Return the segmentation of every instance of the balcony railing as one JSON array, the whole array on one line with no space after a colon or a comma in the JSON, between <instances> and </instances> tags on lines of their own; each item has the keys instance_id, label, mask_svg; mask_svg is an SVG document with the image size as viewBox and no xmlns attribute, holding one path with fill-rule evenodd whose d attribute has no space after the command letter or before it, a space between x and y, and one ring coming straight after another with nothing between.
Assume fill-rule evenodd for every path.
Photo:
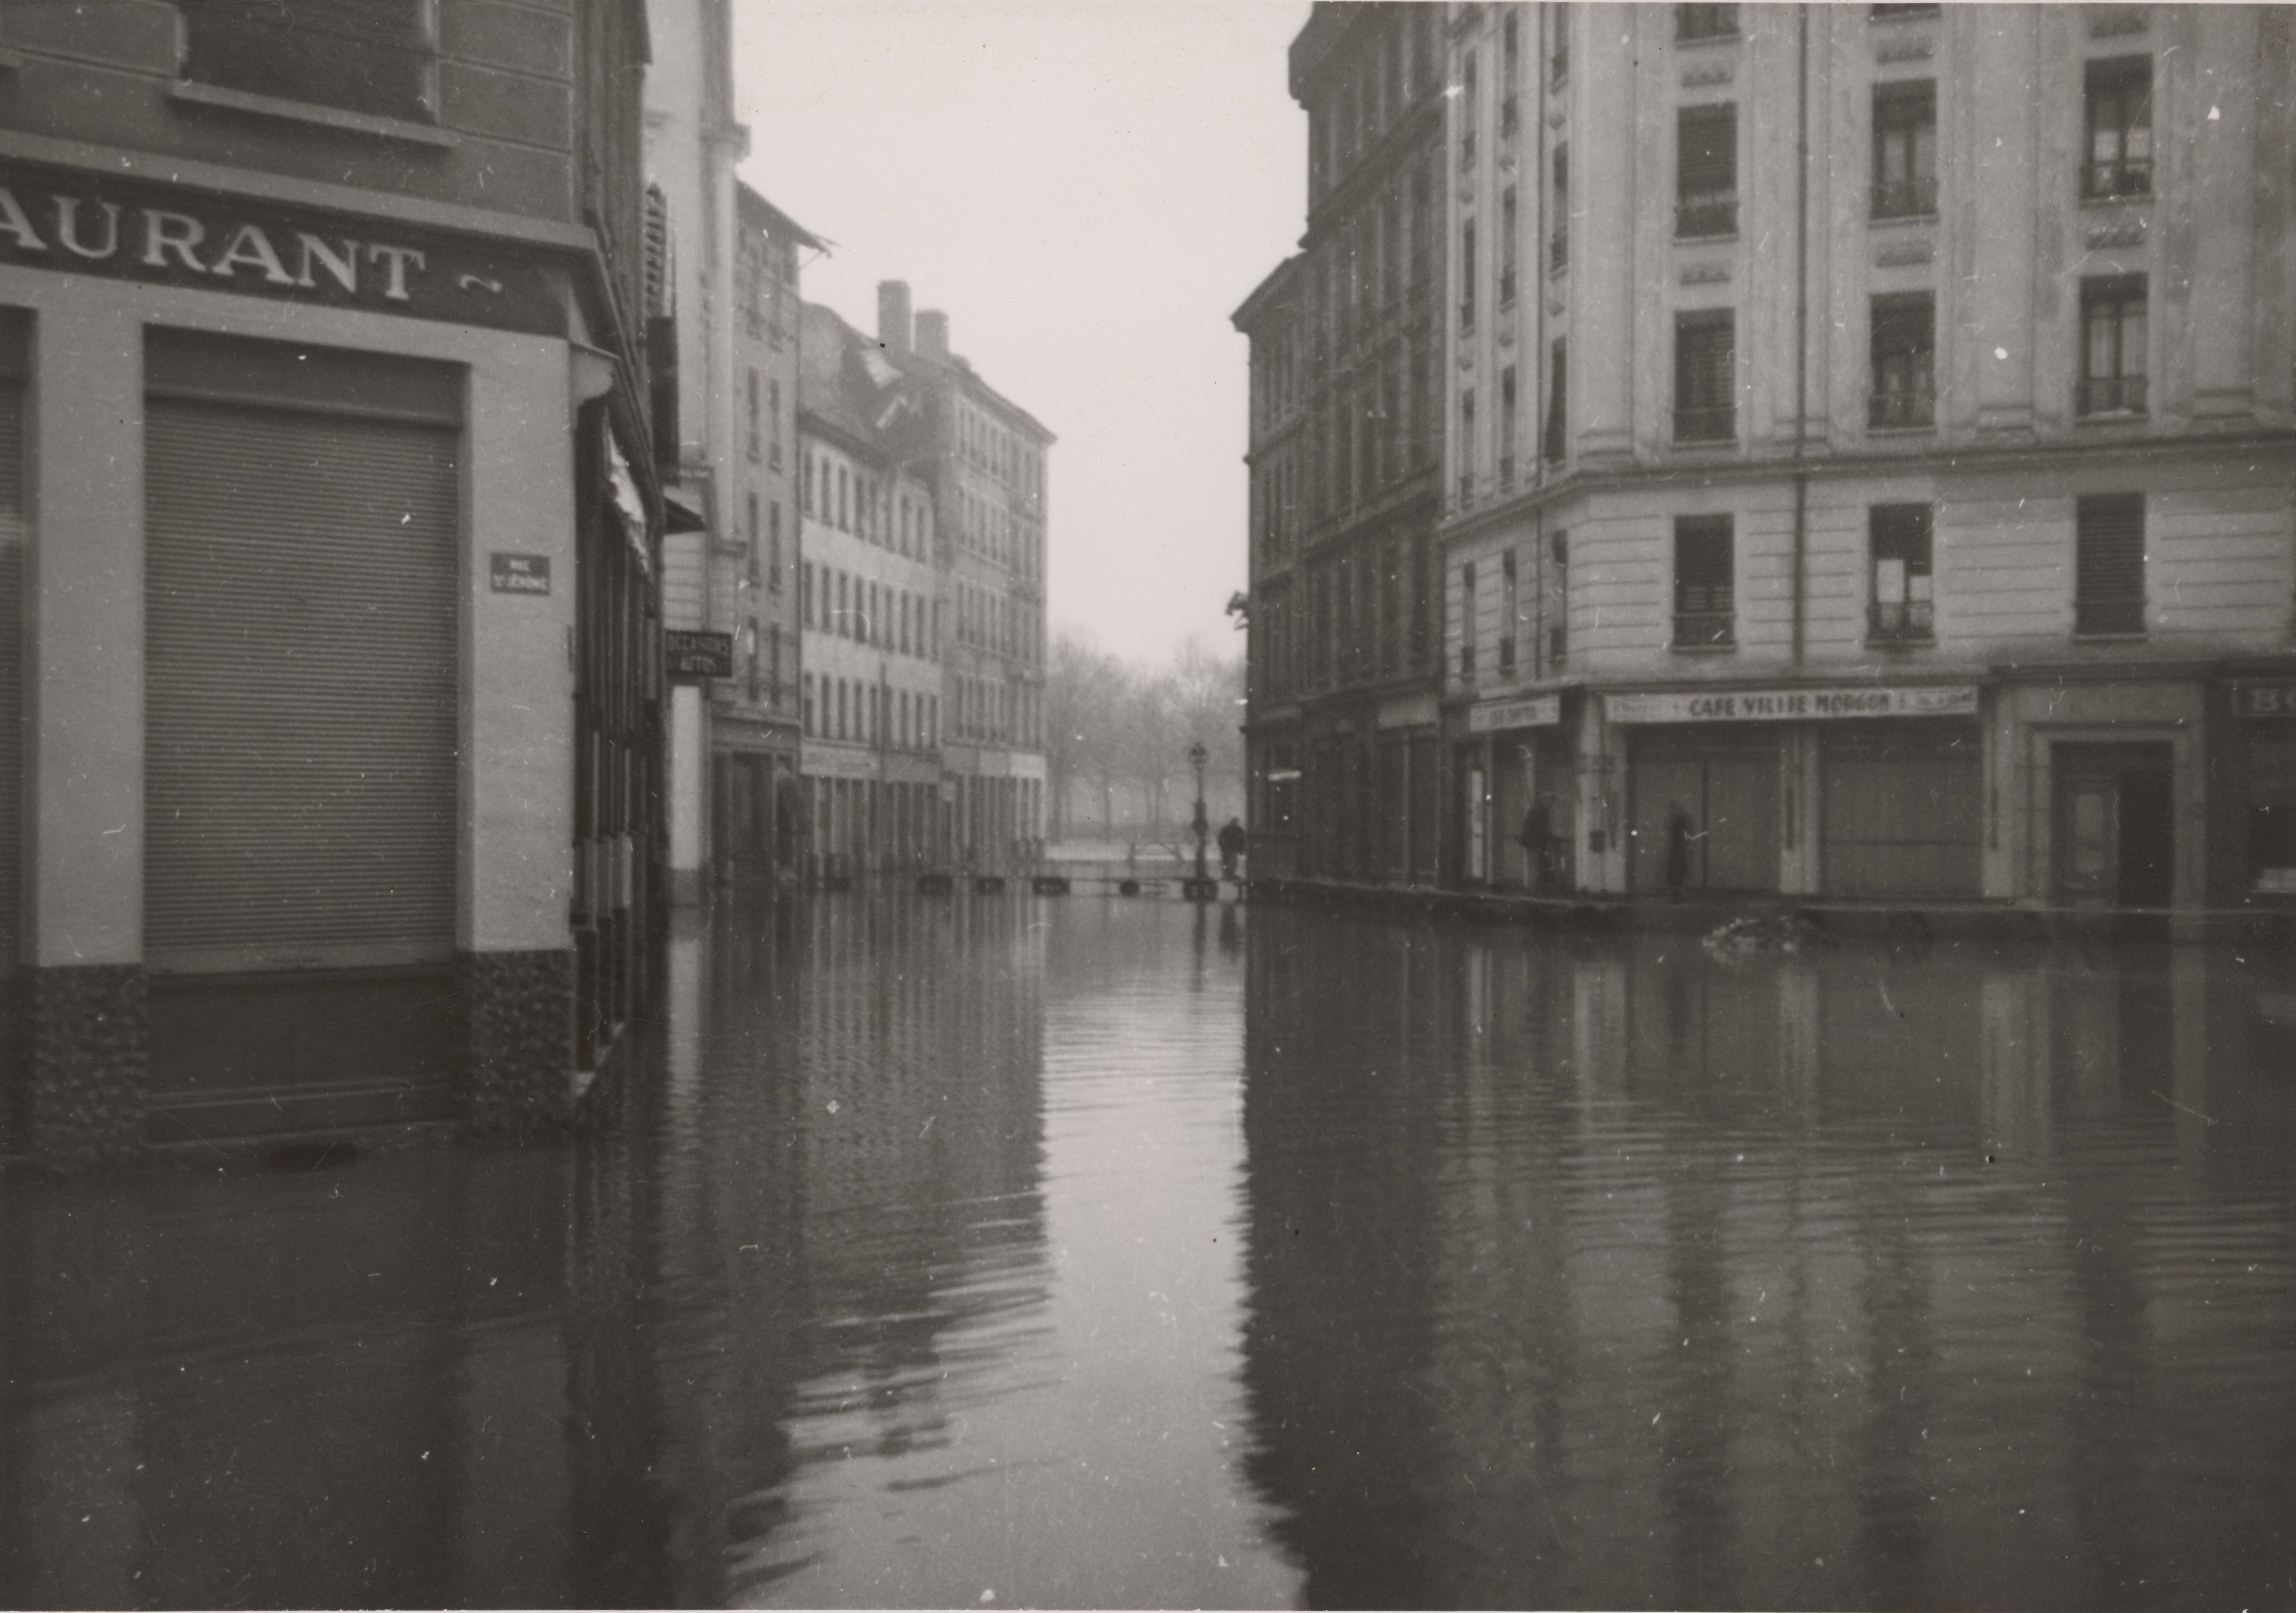
<instances>
[{"instance_id":1,"label":"balcony railing","mask_svg":"<svg viewBox=\"0 0 2296 1613\"><path fill-rule=\"evenodd\" d=\"M2142 374L2111 377L2092 377L2081 379L2077 389L2077 413L2085 416L2110 414L2143 414L2147 411L2147 377Z\"/></svg>"},{"instance_id":2,"label":"balcony railing","mask_svg":"<svg viewBox=\"0 0 2296 1613\"><path fill-rule=\"evenodd\" d=\"M1872 188L1871 217L1876 219L1930 216L1937 212L1937 182L1934 176L1877 181Z\"/></svg>"},{"instance_id":3,"label":"balcony railing","mask_svg":"<svg viewBox=\"0 0 2296 1613\"><path fill-rule=\"evenodd\" d=\"M1683 198L1677 201L1677 239L1698 239L1727 236L1737 233L1737 197L1734 192Z\"/></svg>"},{"instance_id":4,"label":"balcony railing","mask_svg":"<svg viewBox=\"0 0 2296 1613\"><path fill-rule=\"evenodd\" d=\"M2083 196L2094 200L2150 195L2152 163L2148 158L2096 161L2084 164Z\"/></svg>"},{"instance_id":5,"label":"balcony railing","mask_svg":"<svg viewBox=\"0 0 2296 1613\"><path fill-rule=\"evenodd\" d=\"M1935 402L1933 392L1924 389L1880 391L1871 395L1869 401L1869 427L1875 429L1925 428L1934 425Z\"/></svg>"},{"instance_id":6,"label":"balcony railing","mask_svg":"<svg viewBox=\"0 0 2296 1613\"><path fill-rule=\"evenodd\" d=\"M2144 600L2141 594L2078 598L2076 602L2076 634L2080 635L2136 635L2145 632Z\"/></svg>"},{"instance_id":7,"label":"balcony railing","mask_svg":"<svg viewBox=\"0 0 2296 1613\"><path fill-rule=\"evenodd\" d=\"M1727 647L1734 644L1734 611L1727 609L1675 612L1673 647L1693 649Z\"/></svg>"},{"instance_id":8,"label":"balcony railing","mask_svg":"<svg viewBox=\"0 0 2296 1613\"><path fill-rule=\"evenodd\" d=\"M1915 643L1933 641L1933 602L1925 600L1883 602L1875 602L1869 605L1868 638L1873 643Z\"/></svg>"},{"instance_id":9,"label":"balcony railing","mask_svg":"<svg viewBox=\"0 0 2296 1613\"><path fill-rule=\"evenodd\" d=\"M1722 405L1714 406L1677 407L1675 411L1675 440L1679 443L1725 442L1734 440L1734 405Z\"/></svg>"}]
</instances>

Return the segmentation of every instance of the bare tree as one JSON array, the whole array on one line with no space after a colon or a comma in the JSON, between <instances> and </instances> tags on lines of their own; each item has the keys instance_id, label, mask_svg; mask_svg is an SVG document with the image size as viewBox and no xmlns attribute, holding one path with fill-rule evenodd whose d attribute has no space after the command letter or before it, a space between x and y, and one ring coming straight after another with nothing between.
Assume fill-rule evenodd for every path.
<instances>
[{"instance_id":1,"label":"bare tree","mask_svg":"<svg viewBox=\"0 0 2296 1613\"><path fill-rule=\"evenodd\" d=\"M1236 797L1241 788L1242 755L1240 729L1244 669L1240 657L1219 657L1193 639L1182 646L1168 667L1156 671L1122 661L1070 629L1062 631L1054 643L1047 675L1047 766L1054 839L1067 838L1074 828L1072 790L1097 784L1101 835L1114 839L1119 823L1151 839L1174 840L1193 801L1193 779L1187 753L1194 742L1207 749L1207 795Z\"/></svg>"}]
</instances>

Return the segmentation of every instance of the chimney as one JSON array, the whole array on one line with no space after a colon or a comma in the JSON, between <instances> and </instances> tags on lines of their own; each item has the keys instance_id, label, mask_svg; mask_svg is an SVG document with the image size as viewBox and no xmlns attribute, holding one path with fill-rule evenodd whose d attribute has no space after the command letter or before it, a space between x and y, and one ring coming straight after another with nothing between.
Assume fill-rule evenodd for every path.
<instances>
[{"instance_id":1,"label":"chimney","mask_svg":"<svg viewBox=\"0 0 2296 1613\"><path fill-rule=\"evenodd\" d=\"M909 284L901 281L882 281L878 289L878 338L883 347L897 355L906 355L911 347L911 302Z\"/></svg>"},{"instance_id":2,"label":"chimney","mask_svg":"<svg viewBox=\"0 0 2296 1613\"><path fill-rule=\"evenodd\" d=\"M927 358L946 362L949 357L949 339L948 316L943 310L920 310L915 317L917 351Z\"/></svg>"}]
</instances>

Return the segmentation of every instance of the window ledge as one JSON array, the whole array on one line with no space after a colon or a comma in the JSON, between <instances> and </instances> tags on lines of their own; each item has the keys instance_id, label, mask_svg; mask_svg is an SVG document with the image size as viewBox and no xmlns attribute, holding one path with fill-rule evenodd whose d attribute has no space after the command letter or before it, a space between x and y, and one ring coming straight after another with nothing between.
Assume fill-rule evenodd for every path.
<instances>
[{"instance_id":1,"label":"window ledge","mask_svg":"<svg viewBox=\"0 0 2296 1613\"><path fill-rule=\"evenodd\" d=\"M1740 239L1740 233L1734 229L1726 233L1710 234L1685 235L1677 233L1672 239L1676 245L1685 247L1699 247L1722 243L1736 243Z\"/></svg>"},{"instance_id":2,"label":"window ledge","mask_svg":"<svg viewBox=\"0 0 2296 1613\"><path fill-rule=\"evenodd\" d=\"M1936 225L1940 216L1939 210L1933 208L1927 210L1900 213L1879 214L1869 213L1869 225L1884 226L1911 225Z\"/></svg>"},{"instance_id":3,"label":"window ledge","mask_svg":"<svg viewBox=\"0 0 2296 1613\"><path fill-rule=\"evenodd\" d=\"M2074 415L2075 426L2144 424L2150 420L2149 412L2141 410L2102 410Z\"/></svg>"},{"instance_id":4,"label":"window ledge","mask_svg":"<svg viewBox=\"0 0 2296 1613\"><path fill-rule=\"evenodd\" d=\"M2142 643L2149 637L2149 631L2082 632L2076 630L2071 636L2076 643Z\"/></svg>"},{"instance_id":5,"label":"window ledge","mask_svg":"<svg viewBox=\"0 0 2296 1613\"><path fill-rule=\"evenodd\" d=\"M461 135L426 123L341 110L309 102L249 93L179 78L169 86L169 96L176 101L445 149L460 147Z\"/></svg>"},{"instance_id":6,"label":"window ledge","mask_svg":"<svg viewBox=\"0 0 2296 1613\"><path fill-rule=\"evenodd\" d=\"M1739 647L1735 643L1723 644L1686 644L1672 643L1669 646L1670 652L1678 655L1702 656L1714 656L1734 654Z\"/></svg>"},{"instance_id":7,"label":"window ledge","mask_svg":"<svg viewBox=\"0 0 2296 1613\"><path fill-rule=\"evenodd\" d=\"M1933 635L1917 637L1905 636L1869 636L1865 641L1866 648L1876 650L1920 650L1935 648L1937 641Z\"/></svg>"},{"instance_id":8,"label":"window ledge","mask_svg":"<svg viewBox=\"0 0 2296 1613\"><path fill-rule=\"evenodd\" d=\"M1935 437L1938 427L1933 423L1886 426L1867 426L1866 436L1874 438L1894 438Z\"/></svg>"},{"instance_id":9,"label":"window ledge","mask_svg":"<svg viewBox=\"0 0 2296 1613\"><path fill-rule=\"evenodd\" d=\"M2143 192L2103 195L2082 195L2078 198L2079 205L2085 209L2115 209L2136 208L2147 205L2156 199L2158 192L2153 189Z\"/></svg>"}]
</instances>

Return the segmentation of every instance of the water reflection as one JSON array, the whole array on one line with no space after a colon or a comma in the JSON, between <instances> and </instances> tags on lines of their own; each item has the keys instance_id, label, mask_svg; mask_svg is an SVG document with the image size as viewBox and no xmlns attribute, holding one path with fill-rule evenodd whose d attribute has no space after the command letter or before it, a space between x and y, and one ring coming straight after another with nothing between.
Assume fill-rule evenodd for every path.
<instances>
[{"instance_id":1,"label":"water reflection","mask_svg":"<svg viewBox=\"0 0 2296 1613\"><path fill-rule=\"evenodd\" d=\"M1285 928L1257 913L1251 929L1249 1086L1253 1307L1245 1359L1259 1437L1253 1476L1277 1502L1314 1605L2112 1606L2288 1600L2296 1401L2289 1157L2296 1084L2260 1052L2284 965L2210 953L1838 954L1721 967L1680 939L1596 946L1343 920Z\"/></svg>"},{"instance_id":2,"label":"water reflection","mask_svg":"<svg viewBox=\"0 0 2296 1613\"><path fill-rule=\"evenodd\" d=\"M1685 941L1592 942L1320 911L971 897L831 900L728 909L674 936L669 1013L618 1132L558 1150L428 1150L295 1172L186 1167L118 1178L0 1184L0 1601L13 1605L951 1605L2259 1606L2291 1600L2296 1510L2296 974L2289 961L2206 951L1844 953L1722 966Z\"/></svg>"}]
</instances>

